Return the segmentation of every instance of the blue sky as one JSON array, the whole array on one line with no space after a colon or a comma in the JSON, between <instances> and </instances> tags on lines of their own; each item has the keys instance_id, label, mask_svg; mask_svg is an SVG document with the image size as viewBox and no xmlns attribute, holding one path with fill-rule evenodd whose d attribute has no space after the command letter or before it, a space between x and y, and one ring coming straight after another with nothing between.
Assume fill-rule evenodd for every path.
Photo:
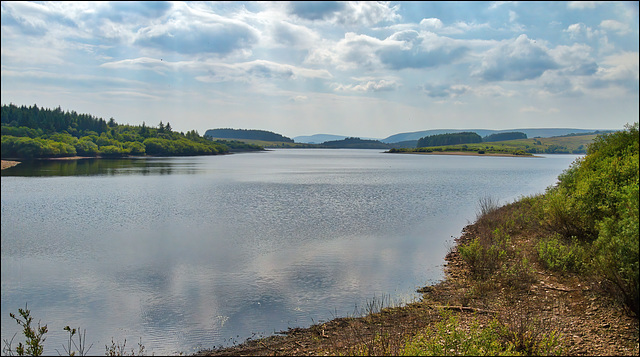
<instances>
[{"instance_id":1,"label":"blue sky","mask_svg":"<svg viewBox=\"0 0 640 357\"><path fill-rule=\"evenodd\" d=\"M639 41L638 2L196 2L1 2L1 104L32 105L87 113L107 119L113 117L119 123L155 125L168 122L176 131L198 130L202 135L208 129L221 127L270 130L289 137L318 133L383 138L397 133L434 129L495 129L565 127L592 129L618 129L639 119Z\"/></svg>"}]
</instances>

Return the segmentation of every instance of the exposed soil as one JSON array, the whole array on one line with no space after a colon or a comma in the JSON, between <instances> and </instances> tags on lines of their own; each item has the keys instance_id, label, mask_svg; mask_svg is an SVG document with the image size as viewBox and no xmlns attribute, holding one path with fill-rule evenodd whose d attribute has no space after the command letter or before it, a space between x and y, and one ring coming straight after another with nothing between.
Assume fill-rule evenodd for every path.
<instances>
[{"instance_id":1,"label":"exposed soil","mask_svg":"<svg viewBox=\"0 0 640 357\"><path fill-rule=\"evenodd\" d=\"M4 170L4 169L12 167L17 165L21 163L18 161L1 160L1 169Z\"/></svg>"},{"instance_id":2,"label":"exposed soil","mask_svg":"<svg viewBox=\"0 0 640 357\"><path fill-rule=\"evenodd\" d=\"M441 318L441 309L453 311L457 315L461 328L467 328L476 320L485 325L495 318L512 326L527 326L537 333L559 332L564 355L639 355L638 318L627 314L621 305L612 299L605 282L580 280L577 275L553 273L540 268L535 259L531 263L535 270L535 281L522 289L497 288L495 284L481 284L470 279L468 269L460 258L455 246L446 257L445 279L438 284L421 289L423 300L400 307L385 308L380 312L357 318L339 318L307 328L294 328L279 335L253 340L229 348L199 351L196 356L292 355L399 355L408 338L433 327ZM473 238L481 228L477 222L463 229L463 235L457 239L457 245ZM521 232L513 241L521 247L532 246L531 232ZM476 292L473 298L469 298L471 288ZM487 290L478 294L479 289Z\"/></svg>"}]
</instances>

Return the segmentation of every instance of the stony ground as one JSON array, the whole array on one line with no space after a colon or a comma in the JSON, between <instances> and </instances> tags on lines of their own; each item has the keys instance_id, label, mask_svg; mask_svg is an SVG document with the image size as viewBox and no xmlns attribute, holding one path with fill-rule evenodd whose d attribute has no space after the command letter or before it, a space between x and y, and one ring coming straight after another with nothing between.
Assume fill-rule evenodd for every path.
<instances>
[{"instance_id":1,"label":"stony ground","mask_svg":"<svg viewBox=\"0 0 640 357\"><path fill-rule=\"evenodd\" d=\"M436 285L424 288L420 291L424 294L422 300L402 307L386 308L379 312L358 318L339 318L304 329L298 328L289 330L286 334L248 341L243 344L223 349L201 351L196 354L201 356L284 355L399 355L406 340L417 333L432 328L441 318L442 309L453 311L457 316L462 328L468 328L475 320L485 325L495 318L511 326L526 326L536 333L547 333L554 330L560 333L564 355L639 355L638 319L625 312L621 305L608 297L607 284L601 281L580 281L576 275L553 273L543 269L534 261L535 281L525 289L510 291L476 283L469 279L468 270L459 257L456 245L446 257L445 279ZM477 223L466 227L457 243L466 241L477 233ZM516 243L524 247L531 241L523 234ZM469 289L476 289L476 298L469 298ZM477 291L483 287L488 290L478 295Z\"/></svg>"}]
</instances>

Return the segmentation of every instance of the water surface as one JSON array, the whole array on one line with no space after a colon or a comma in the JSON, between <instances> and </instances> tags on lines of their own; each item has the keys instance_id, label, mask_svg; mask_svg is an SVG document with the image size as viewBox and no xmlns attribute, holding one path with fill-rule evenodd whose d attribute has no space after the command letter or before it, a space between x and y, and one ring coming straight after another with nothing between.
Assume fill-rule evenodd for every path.
<instances>
[{"instance_id":1,"label":"water surface","mask_svg":"<svg viewBox=\"0 0 640 357\"><path fill-rule=\"evenodd\" d=\"M117 160L89 160L27 163L2 171L1 211L2 233L2 339L10 339L19 328L8 315L27 304L35 319L49 326L44 352L55 355L65 341L65 326L86 328L92 354L101 354L112 339L135 348L140 338L148 354L190 353L296 327L303 327L335 317L352 315L374 298L390 296L393 301L410 301L418 297L415 289L441 279L445 253L465 225L474 220L479 198L490 196L505 204L523 196L543 192L577 156L573 155L552 155L539 158L515 158L386 154L374 150L283 149L266 152L219 156Z\"/></svg>"}]
</instances>

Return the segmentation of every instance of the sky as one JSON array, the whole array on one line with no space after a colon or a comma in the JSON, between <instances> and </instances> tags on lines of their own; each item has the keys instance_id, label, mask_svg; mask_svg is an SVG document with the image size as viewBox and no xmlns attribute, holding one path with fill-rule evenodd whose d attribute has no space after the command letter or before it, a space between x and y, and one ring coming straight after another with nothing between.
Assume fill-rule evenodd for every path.
<instances>
[{"instance_id":1,"label":"sky","mask_svg":"<svg viewBox=\"0 0 640 357\"><path fill-rule=\"evenodd\" d=\"M638 2L412 2L129 2L1 2L1 103L33 106L85 113L123 124L155 126L169 122L175 131L197 130L202 136L207 129L228 128L268 130L290 137L320 133L381 139L398 133L437 129L476 129L553 128L620 129L639 120L639 27Z\"/></svg>"}]
</instances>

